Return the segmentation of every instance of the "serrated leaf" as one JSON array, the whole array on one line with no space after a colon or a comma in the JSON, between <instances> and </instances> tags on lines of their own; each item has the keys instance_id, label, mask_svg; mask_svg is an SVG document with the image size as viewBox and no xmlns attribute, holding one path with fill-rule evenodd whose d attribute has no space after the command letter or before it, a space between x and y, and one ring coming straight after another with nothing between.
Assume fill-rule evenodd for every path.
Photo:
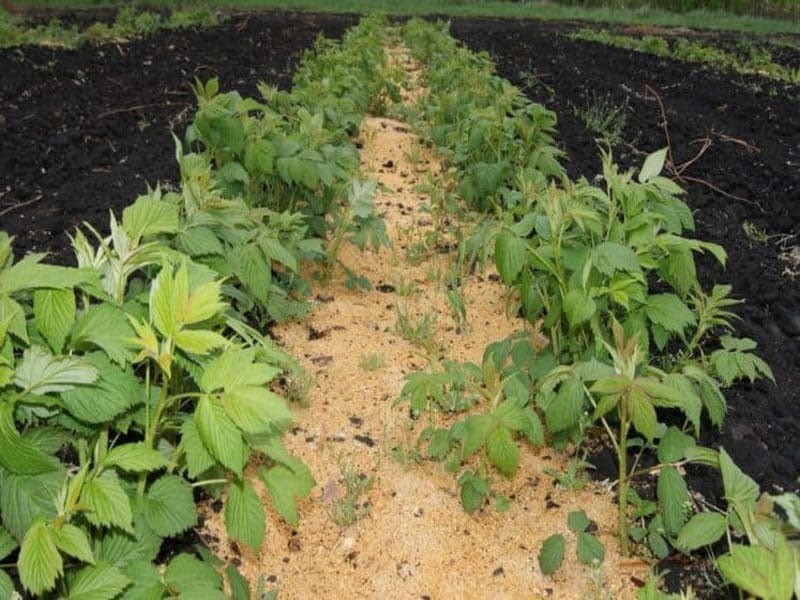
<instances>
[{"instance_id":1,"label":"serrated leaf","mask_svg":"<svg viewBox=\"0 0 800 600\"><path fill-rule=\"evenodd\" d=\"M594 566L602 563L605 557L605 550L601 543L594 535L584 532L577 534L577 546L576 550L578 559L585 565Z\"/></svg>"},{"instance_id":2,"label":"serrated leaf","mask_svg":"<svg viewBox=\"0 0 800 600\"><path fill-rule=\"evenodd\" d=\"M85 516L93 525L106 527L115 526L129 532L133 532L132 523L132 512L129 498L123 489L117 476L113 471L107 471L101 475L91 478L84 484L81 494L81 502L86 508Z\"/></svg>"},{"instance_id":3,"label":"serrated leaf","mask_svg":"<svg viewBox=\"0 0 800 600\"><path fill-rule=\"evenodd\" d=\"M81 349L94 346L104 351L112 361L124 366L129 356L128 345L128 340L134 336L134 332L130 325L124 311L113 305L105 303L98 305L92 305L79 317L72 332L72 346Z\"/></svg>"},{"instance_id":4,"label":"serrated leaf","mask_svg":"<svg viewBox=\"0 0 800 600\"><path fill-rule=\"evenodd\" d=\"M513 476L518 468L520 451L512 437L511 432L508 428L500 426L495 428L488 437L487 442L487 455L490 461L501 473L507 477Z\"/></svg>"},{"instance_id":5,"label":"serrated leaf","mask_svg":"<svg viewBox=\"0 0 800 600\"><path fill-rule=\"evenodd\" d=\"M578 425L583 414L584 398L584 391L582 382L576 378L572 377L561 384L553 400L546 408L546 422L548 430L554 433L566 430Z\"/></svg>"},{"instance_id":6,"label":"serrated leaf","mask_svg":"<svg viewBox=\"0 0 800 600\"><path fill-rule=\"evenodd\" d=\"M99 284L99 273L90 269L80 269L44 264L40 264L45 254L29 254L11 267L0 271L0 296L12 294L21 290L48 289L65 289L88 283Z\"/></svg>"},{"instance_id":7,"label":"serrated leaf","mask_svg":"<svg viewBox=\"0 0 800 600\"><path fill-rule=\"evenodd\" d=\"M7 472L0 471L0 512L3 518L3 523L17 540L22 539L26 532L37 518L52 519L57 515L57 498L65 482L66 474L61 466L57 470L37 475L13 475Z\"/></svg>"},{"instance_id":8,"label":"serrated leaf","mask_svg":"<svg viewBox=\"0 0 800 600\"><path fill-rule=\"evenodd\" d=\"M633 388L628 397L628 407L634 427L641 434L651 443L657 432L657 417L655 409L649 398L645 395L637 392L636 388Z\"/></svg>"},{"instance_id":9,"label":"serrated leaf","mask_svg":"<svg viewBox=\"0 0 800 600\"><path fill-rule=\"evenodd\" d=\"M660 439L658 449L658 456L659 462L664 463L676 462L684 458L686 450L696 445L694 439L677 428L671 425Z\"/></svg>"},{"instance_id":10,"label":"serrated leaf","mask_svg":"<svg viewBox=\"0 0 800 600\"><path fill-rule=\"evenodd\" d=\"M180 477L168 474L157 479L148 489L143 507L143 513L148 526L157 534L162 537L172 537L194 526L197 519L197 514L191 487Z\"/></svg>"},{"instance_id":11,"label":"serrated leaf","mask_svg":"<svg viewBox=\"0 0 800 600\"><path fill-rule=\"evenodd\" d=\"M268 469L261 469L260 473L275 508L282 517L288 522L295 525L299 522L296 500L309 494L315 483L308 466L296 459L290 467L282 465L276 465Z\"/></svg>"},{"instance_id":12,"label":"serrated leaf","mask_svg":"<svg viewBox=\"0 0 800 600\"><path fill-rule=\"evenodd\" d=\"M696 323L696 316L681 300L677 295L671 294L654 294L649 296L647 300L646 313L650 321L660 326L667 331L671 332L682 333L688 326Z\"/></svg>"},{"instance_id":13,"label":"serrated leaf","mask_svg":"<svg viewBox=\"0 0 800 600\"><path fill-rule=\"evenodd\" d=\"M746 512L754 506L759 496L759 487L757 483L740 469L733 461L729 455L724 449L720 448L719 455L719 461L723 482L725 498L730 504L734 505L738 512Z\"/></svg>"},{"instance_id":14,"label":"serrated leaf","mask_svg":"<svg viewBox=\"0 0 800 600\"><path fill-rule=\"evenodd\" d=\"M175 342L178 347L185 352L201 356L209 354L212 350L228 345L228 340L222 335L213 331L207 330L199 330L181 329L175 337Z\"/></svg>"},{"instance_id":15,"label":"serrated leaf","mask_svg":"<svg viewBox=\"0 0 800 600\"><path fill-rule=\"evenodd\" d=\"M638 177L640 183L645 183L660 175L665 163L667 155L667 148L663 148L656 151L647 156Z\"/></svg>"},{"instance_id":16,"label":"serrated leaf","mask_svg":"<svg viewBox=\"0 0 800 600\"><path fill-rule=\"evenodd\" d=\"M78 559L83 562L93 564L95 561L87 535L83 530L69 523L64 523L54 534L55 542L58 548L64 553Z\"/></svg>"},{"instance_id":17,"label":"serrated leaf","mask_svg":"<svg viewBox=\"0 0 800 600\"><path fill-rule=\"evenodd\" d=\"M583 509L577 511L573 511L568 514L568 525L571 530L576 533L581 533L586 531L590 524L590 520Z\"/></svg>"},{"instance_id":18,"label":"serrated leaf","mask_svg":"<svg viewBox=\"0 0 800 600\"><path fill-rule=\"evenodd\" d=\"M724 577L739 588L754 596L771 600L791 600L794 591L795 579L795 561L785 540L778 538L775 551L770 551L766 546L746 546L739 544L731 544L729 553L719 558L717 564Z\"/></svg>"},{"instance_id":19,"label":"serrated leaf","mask_svg":"<svg viewBox=\"0 0 800 600\"><path fill-rule=\"evenodd\" d=\"M134 472L147 472L156 470L166 466L169 463L161 453L142 442L123 444L111 449L102 461L103 467L117 467L125 471Z\"/></svg>"},{"instance_id":20,"label":"serrated leaf","mask_svg":"<svg viewBox=\"0 0 800 600\"><path fill-rule=\"evenodd\" d=\"M194 421L203 444L212 456L240 477L244 466L245 458L245 448L241 433L234 423L227 415L223 407L211 396L203 395L198 402L195 410Z\"/></svg>"},{"instance_id":21,"label":"serrated leaf","mask_svg":"<svg viewBox=\"0 0 800 600\"><path fill-rule=\"evenodd\" d=\"M34 522L23 538L17 563L18 571L21 582L25 589L35 595L39 595L54 588L56 580L63 572L63 562L56 546L54 535L49 526L42 518Z\"/></svg>"},{"instance_id":22,"label":"serrated leaf","mask_svg":"<svg viewBox=\"0 0 800 600\"><path fill-rule=\"evenodd\" d=\"M292 416L284 400L264 387L247 387L241 386L233 391L225 393L221 396L221 402L227 414L242 431L249 434L268 433L277 431L288 425L292 421Z\"/></svg>"},{"instance_id":23,"label":"serrated leaf","mask_svg":"<svg viewBox=\"0 0 800 600\"><path fill-rule=\"evenodd\" d=\"M271 267L266 261L260 248L254 244L248 244L235 247L229 259L234 268L234 273L247 290L251 294L259 301L264 302L268 298L271 287Z\"/></svg>"},{"instance_id":24,"label":"serrated leaf","mask_svg":"<svg viewBox=\"0 0 800 600\"><path fill-rule=\"evenodd\" d=\"M128 410L144 401L144 386L129 367L124 369L113 363L104 353L96 352L86 357L88 361L100 374L100 378L95 383L64 392L62 396L62 401L66 409L76 418L90 424L109 422Z\"/></svg>"},{"instance_id":25,"label":"serrated leaf","mask_svg":"<svg viewBox=\"0 0 800 600\"><path fill-rule=\"evenodd\" d=\"M5 558L18 547L18 543L10 533L0 524L0 560Z\"/></svg>"},{"instance_id":26,"label":"serrated leaf","mask_svg":"<svg viewBox=\"0 0 800 600\"><path fill-rule=\"evenodd\" d=\"M630 273L636 274L641 272L641 268L635 251L631 248L618 243L610 242L603 242L596 247L592 253L592 264L602 273L606 275L612 275L617 271L624 271Z\"/></svg>"},{"instance_id":27,"label":"serrated leaf","mask_svg":"<svg viewBox=\"0 0 800 600\"><path fill-rule=\"evenodd\" d=\"M216 460L211 456L202 441L196 426L193 420L185 420L181 428L182 436L181 440L186 454L186 458L188 473L191 478L195 478L202 473L216 464Z\"/></svg>"},{"instance_id":28,"label":"serrated leaf","mask_svg":"<svg viewBox=\"0 0 800 600\"><path fill-rule=\"evenodd\" d=\"M565 538L559 534L554 534L547 538L543 543L538 555L538 562L541 572L545 575L552 575L559 568L563 561L565 552Z\"/></svg>"},{"instance_id":29,"label":"serrated leaf","mask_svg":"<svg viewBox=\"0 0 800 600\"><path fill-rule=\"evenodd\" d=\"M265 529L265 517L264 508L260 498L251 484L247 482L236 482L229 487L229 492L225 507L225 520L227 532L230 537L247 545L255 552L259 551L264 537Z\"/></svg>"},{"instance_id":30,"label":"serrated leaf","mask_svg":"<svg viewBox=\"0 0 800 600\"><path fill-rule=\"evenodd\" d=\"M5 598L12 598L15 592L15 590L13 582L9 575L2 569L0 569L0 597Z\"/></svg>"},{"instance_id":31,"label":"serrated leaf","mask_svg":"<svg viewBox=\"0 0 800 600\"><path fill-rule=\"evenodd\" d=\"M489 436L496 424L495 418L491 415L487 414L470 415L465 421L466 434L462 446L462 459L466 459L473 454L485 444Z\"/></svg>"},{"instance_id":32,"label":"serrated leaf","mask_svg":"<svg viewBox=\"0 0 800 600\"><path fill-rule=\"evenodd\" d=\"M40 395L68 391L79 385L89 385L98 379L98 373L94 366L82 359L75 357L69 357L57 358L40 346L33 346L24 352L22 360L16 368L14 381L17 386L31 394Z\"/></svg>"},{"instance_id":33,"label":"serrated leaf","mask_svg":"<svg viewBox=\"0 0 800 600\"><path fill-rule=\"evenodd\" d=\"M723 514L711 512L703 512L694 515L682 528L675 543L676 547L685 552L690 552L704 546L713 544L723 536L727 528L727 520Z\"/></svg>"},{"instance_id":34,"label":"serrated leaf","mask_svg":"<svg viewBox=\"0 0 800 600\"><path fill-rule=\"evenodd\" d=\"M563 302L563 309L570 327L572 329L586 322L592 318L596 312L597 306L594 300L584 291L577 289L571 289L565 296Z\"/></svg>"},{"instance_id":35,"label":"serrated leaf","mask_svg":"<svg viewBox=\"0 0 800 600\"><path fill-rule=\"evenodd\" d=\"M0 466L14 474L21 475L34 475L51 471L57 468L58 461L45 453L37 446L20 435L16 428L13 418L14 407L9 402L1 402L0 407L0 452Z\"/></svg>"},{"instance_id":36,"label":"serrated leaf","mask_svg":"<svg viewBox=\"0 0 800 600\"><path fill-rule=\"evenodd\" d=\"M525 263L527 248L525 241L510 233L504 232L498 235L495 241L495 261L498 272L506 285L513 284Z\"/></svg>"},{"instance_id":37,"label":"serrated leaf","mask_svg":"<svg viewBox=\"0 0 800 600\"><path fill-rule=\"evenodd\" d=\"M97 565L85 567L76 574L70 585L68 600L107 600L116 597L131 583L130 579L117 568L105 563L98 563Z\"/></svg>"},{"instance_id":38,"label":"serrated leaf","mask_svg":"<svg viewBox=\"0 0 800 600\"><path fill-rule=\"evenodd\" d=\"M222 584L222 578L213 567L188 554L182 553L172 559L164 572L164 581L171 589L180 592L182 596L189 598L193 597L192 592L204 592L209 595L202 595L203 599L220 597L214 592L221 592Z\"/></svg>"},{"instance_id":39,"label":"serrated leaf","mask_svg":"<svg viewBox=\"0 0 800 600\"><path fill-rule=\"evenodd\" d=\"M122 569L123 574L131 580L131 584L124 591L119 600L162 600L166 593L166 589L160 580L160 573L151 562L138 560L131 562Z\"/></svg>"},{"instance_id":40,"label":"serrated leaf","mask_svg":"<svg viewBox=\"0 0 800 600\"><path fill-rule=\"evenodd\" d=\"M666 532L671 535L678 535L685 522L686 505L689 501L688 489L684 479L672 466L664 466L660 471L657 484L657 495L662 511L663 524Z\"/></svg>"},{"instance_id":41,"label":"serrated leaf","mask_svg":"<svg viewBox=\"0 0 800 600\"><path fill-rule=\"evenodd\" d=\"M34 294L34 314L36 327L47 341L53 351L57 353L61 352L68 334L75 322L76 312L75 295L72 289L56 290L37 290Z\"/></svg>"},{"instance_id":42,"label":"serrated leaf","mask_svg":"<svg viewBox=\"0 0 800 600\"><path fill-rule=\"evenodd\" d=\"M460 500L463 508L468 514L472 514L484 505L491 492L491 488L486 480L470 471L466 471L458 480L460 487Z\"/></svg>"},{"instance_id":43,"label":"serrated leaf","mask_svg":"<svg viewBox=\"0 0 800 600\"><path fill-rule=\"evenodd\" d=\"M142 237L166 233L176 233L179 226L179 216L177 206L164 201L158 200L150 196L140 196L134 203L128 206L123 210L122 223L123 228L132 240Z\"/></svg>"},{"instance_id":44,"label":"serrated leaf","mask_svg":"<svg viewBox=\"0 0 800 600\"><path fill-rule=\"evenodd\" d=\"M128 533L118 530L112 530L107 532L95 543L95 559L123 569L132 562L141 561L149 563L155 561L161 547L162 539L148 527L144 519L137 517L134 522L134 533Z\"/></svg>"}]
</instances>

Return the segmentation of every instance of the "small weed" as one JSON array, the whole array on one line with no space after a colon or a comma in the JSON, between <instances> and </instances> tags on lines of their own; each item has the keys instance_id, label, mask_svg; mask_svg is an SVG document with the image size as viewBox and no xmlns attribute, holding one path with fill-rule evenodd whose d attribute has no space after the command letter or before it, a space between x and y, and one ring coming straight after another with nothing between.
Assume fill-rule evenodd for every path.
<instances>
[{"instance_id":1,"label":"small weed","mask_svg":"<svg viewBox=\"0 0 800 600\"><path fill-rule=\"evenodd\" d=\"M371 353L373 354L363 355L359 363L360 368L366 371L372 371L380 369L386 365L384 357L382 355L375 353Z\"/></svg>"},{"instance_id":2,"label":"small weed","mask_svg":"<svg viewBox=\"0 0 800 600\"><path fill-rule=\"evenodd\" d=\"M416 283L401 278L395 282L395 292L398 296L403 297L407 297L412 295L416 291L417 287Z\"/></svg>"},{"instance_id":3,"label":"small weed","mask_svg":"<svg viewBox=\"0 0 800 600\"><path fill-rule=\"evenodd\" d=\"M627 101L619 105L609 96L594 96L588 99L584 107L575 109L576 114L582 119L589 131L595 134L613 148L623 143L623 136L627 118L626 112L628 108Z\"/></svg>"},{"instance_id":4,"label":"small weed","mask_svg":"<svg viewBox=\"0 0 800 600\"><path fill-rule=\"evenodd\" d=\"M372 488L375 479L374 475L368 476L346 464L342 464L340 482L344 487L344 495L331 503L329 513L333 521L340 527L344 528L352 525L369 515L371 510L370 502L362 501L362 497Z\"/></svg>"},{"instance_id":5,"label":"small weed","mask_svg":"<svg viewBox=\"0 0 800 600\"><path fill-rule=\"evenodd\" d=\"M589 483L589 477L586 473L586 469L594 467L583 458L574 457L569 460L567 467L564 471L548 468L543 469L544 473L555 479L559 485L567 489L574 490L581 490Z\"/></svg>"},{"instance_id":6,"label":"small weed","mask_svg":"<svg viewBox=\"0 0 800 600\"><path fill-rule=\"evenodd\" d=\"M439 344L435 341L432 327L436 320L436 316L431 313L425 313L418 321L414 322L408 314L398 306L397 311L397 319L394 330L397 335L406 340L421 347L430 355L438 354L440 348Z\"/></svg>"}]
</instances>

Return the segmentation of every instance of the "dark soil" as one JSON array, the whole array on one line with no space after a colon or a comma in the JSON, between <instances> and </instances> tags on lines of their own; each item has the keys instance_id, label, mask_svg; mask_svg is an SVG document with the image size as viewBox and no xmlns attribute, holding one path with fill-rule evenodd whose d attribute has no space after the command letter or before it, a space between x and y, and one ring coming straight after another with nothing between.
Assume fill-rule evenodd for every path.
<instances>
[{"instance_id":1,"label":"dark soil","mask_svg":"<svg viewBox=\"0 0 800 600\"><path fill-rule=\"evenodd\" d=\"M85 219L101 231L108 231L109 209L117 212L157 182L175 182L178 174L171 129L180 135L192 117L195 104L190 85L196 76L203 80L219 76L222 90L236 89L243 94L257 95L256 84L260 79L284 89L291 85L291 78L303 50L310 47L319 33L338 38L355 19L336 15L315 16L286 13L265 13L246 17L234 17L225 25L201 31L187 30L164 32L146 39L118 45L88 46L72 51L30 47L0 50L0 228L16 236L17 255L32 251L51 251L51 261L71 262L68 234Z\"/></svg>"},{"instance_id":2,"label":"dark soil","mask_svg":"<svg viewBox=\"0 0 800 600\"><path fill-rule=\"evenodd\" d=\"M735 310L742 318L736 325L738 334L758 341L758 352L774 370L777 386L765 381L739 384L727 391L729 414L719 433L707 426L700 441L711 446L724 446L738 464L759 483L764 491L797 490L800 471L800 315L800 282L787 272L792 266L780 256L791 246L800 244L800 113L796 99L800 89L785 87L776 96L752 91L762 85L761 79L703 70L690 65L589 42L573 41L556 33L572 27L532 22L485 20L455 20L451 32L474 50L487 50L497 62L498 73L521 87L528 96L556 111L559 118L559 139L570 159L567 168L571 176L591 177L602 171L596 144L576 110L607 97L614 105L626 105L625 143L615 150L615 158L627 167L639 166L644 157L635 151L650 152L666 145L657 102L644 93L648 84L663 97L676 163L695 155L699 145L691 143L712 130L756 147L757 151L716 136L709 151L686 172L748 201L733 200L698 184L687 184L688 202L694 212L697 226L696 237L721 244L729 254L725 271L704 259L697 264L703 285L732 283L735 296L747 301ZM705 469L690 469L690 486L712 500L720 499L719 477ZM748 238L742 229L747 222L773 236L762 243ZM612 460L598 460L604 475L616 477Z\"/></svg>"}]
</instances>

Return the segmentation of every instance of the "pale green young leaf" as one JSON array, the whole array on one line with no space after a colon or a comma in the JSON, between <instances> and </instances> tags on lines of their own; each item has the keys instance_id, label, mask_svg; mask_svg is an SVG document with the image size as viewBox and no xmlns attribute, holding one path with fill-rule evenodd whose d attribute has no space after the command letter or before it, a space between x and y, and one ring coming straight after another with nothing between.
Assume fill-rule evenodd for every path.
<instances>
[{"instance_id":1,"label":"pale green young leaf","mask_svg":"<svg viewBox=\"0 0 800 600\"><path fill-rule=\"evenodd\" d=\"M128 206L123 210L122 225L129 237L134 240L142 237L166 233L176 233L179 226L179 218L177 206L150 196L140 196L134 203Z\"/></svg>"},{"instance_id":2,"label":"pale green young leaf","mask_svg":"<svg viewBox=\"0 0 800 600\"><path fill-rule=\"evenodd\" d=\"M564 558L566 541L563 535L555 534L547 538L543 543L537 557L540 570L545 575L552 575L561 565Z\"/></svg>"},{"instance_id":3,"label":"pale green young leaf","mask_svg":"<svg viewBox=\"0 0 800 600\"><path fill-rule=\"evenodd\" d=\"M601 542L594 535L584 532L577 533L577 543L576 550L577 556L581 563L590 566L595 566L600 564L604 561L605 555L605 550Z\"/></svg>"},{"instance_id":4,"label":"pale green young leaf","mask_svg":"<svg viewBox=\"0 0 800 600\"><path fill-rule=\"evenodd\" d=\"M75 321L76 313L75 295L72 289L55 290L50 288L34 291L34 315L36 327L46 340L54 352L60 353L66 340L67 336Z\"/></svg>"},{"instance_id":5,"label":"pale green young leaf","mask_svg":"<svg viewBox=\"0 0 800 600\"><path fill-rule=\"evenodd\" d=\"M495 241L495 262L499 273L503 281L507 286L514 282L525 263L527 247L526 242L514 234L503 232L498 235Z\"/></svg>"},{"instance_id":6,"label":"pale green young leaf","mask_svg":"<svg viewBox=\"0 0 800 600\"><path fill-rule=\"evenodd\" d=\"M83 359L75 357L56 358L41 346L33 346L24 352L22 360L15 370L15 384L27 392L36 395L67 391L79 385L89 385L98 379L98 373L96 368Z\"/></svg>"},{"instance_id":7,"label":"pale green young leaf","mask_svg":"<svg viewBox=\"0 0 800 600\"><path fill-rule=\"evenodd\" d=\"M487 455L490 461L501 473L507 477L513 476L518 468L520 451L514 442L510 430L502 425L494 429L487 439Z\"/></svg>"},{"instance_id":8,"label":"pale green young leaf","mask_svg":"<svg viewBox=\"0 0 800 600\"><path fill-rule=\"evenodd\" d=\"M62 552L79 560L86 563L94 564L95 560L91 548L89 540L85 532L80 528L69 523L65 523L58 529L54 533L54 539L57 546Z\"/></svg>"},{"instance_id":9,"label":"pale green young leaf","mask_svg":"<svg viewBox=\"0 0 800 600\"><path fill-rule=\"evenodd\" d=\"M689 501L688 489L685 481L673 466L664 466L660 471L657 484L657 496L661 507L664 526L667 533L671 535L678 535L686 520L686 506Z\"/></svg>"},{"instance_id":10,"label":"pale green young leaf","mask_svg":"<svg viewBox=\"0 0 800 600\"><path fill-rule=\"evenodd\" d=\"M676 547L685 552L690 552L704 546L711 545L717 541L724 535L727 528L727 520L723 514L712 512L701 512L693 516L682 528L675 543Z\"/></svg>"},{"instance_id":11,"label":"pale green young leaf","mask_svg":"<svg viewBox=\"0 0 800 600\"><path fill-rule=\"evenodd\" d=\"M146 495L143 510L144 516L149 527L157 534L162 537L170 537L179 534L195 525L197 517L196 508L191 488L184 479L174 475L163 475L150 486Z\"/></svg>"},{"instance_id":12,"label":"pale green young leaf","mask_svg":"<svg viewBox=\"0 0 800 600\"><path fill-rule=\"evenodd\" d=\"M198 401L194 416L194 421L203 443L211 455L215 457L218 461L238 475L241 476L245 460L245 450L241 432L227 414L222 406L212 397L205 395Z\"/></svg>"},{"instance_id":13,"label":"pale green young leaf","mask_svg":"<svg viewBox=\"0 0 800 600\"><path fill-rule=\"evenodd\" d=\"M48 523L41 518L32 524L22 541L17 564L20 580L25 589L37 596L54 588L56 580L63 572L63 562L55 543L55 537Z\"/></svg>"},{"instance_id":14,"label":"pale green young leaf","mask_svg":"<svg viewBox=\"0 0 800 600\"><path fill-rule=\"evenodd\" d=\"M10 268L0 271L0 296L14 293L23 290L46 289L65 289L88 283L99 284L99 273L89 269L79 269L45 264L41 264L45 254L29 254Z\"/></svg>"},{"instance_id":15,"label":"pale green young leaf","mask_svg":"<svg viewBox=\"0 0 800 600\"><path fill-rule=\"evenodd\" d=\"M108 452L102 462L103 467L107 468L112 467L116 467L124 471L135 472L150 472L161 468L167 466L168 462L164 456L156 450L147 446L144 442L135 442L116 446Z\"/></svg>"},{"instance_id":16,"label":"pale green young leaf","mask_svg":"<svg viewBox=\"0 0 800 600\"><path fill-rule=\"evenodd\" d=\"M235 482L230 485L227 499L225 505L225 520L227 532L230 537L249 546L256 554L260 549L265 533L265 516L263 503L250 482Z\"/></svg>"},{"instance_id":17,"label":"pale green young leaf","mask_svg":"<svg viewBox=\"0 0 800 600\"><path fill-rule=\"evenodd\" d=\"M292 415L284 400L265 387L246 387L242 386L222 395L220 399L226 413L242 431L249 434L268 433L284 428L292 421Z\"/></svg>"},{"instance_id":18,"label":"pale green young leaf","mask_svg":"<svg viewBox=\"0 0 800 600\"><path fill-rule=\"evenodd\" d=\"M178 326L177 320L179 311L175 307L182 307L185 303L188 296L188 282L186 282L185 287L177 290L172 275L173 268L168 262L162 268L151 284L150 289L149 304L150 318L156 329L165 337L171 337L177 332ZM176 295L182 293L186 295L176 299ZM184 278L187 276L184 268Z\"/></svg>"},{"instance_id":19,"label":"pale green young leaf","mask_svg":"<svg viewBox=\"0 0 800 600\"><path fill-rule=\"evenodd\" d=\"M209 281L201 284L189 292L188 298L179 315L180 322L184 325L200 323L209 319L224 311L227 305L221 300L221 282L217 281Z\"/></svg>"},{"instance_id":20,"label":"pale green young leaf","mask_svg":"<svg viewBox=\"0 0 800 600\"><path fill-rule=\"evenodd\" d=\"M216 464L216 460L209 453L201 439L194 420L187 420L182 423L181 432L182 435L181 440L185 451L188 474L191 478L195 478Z\"/></svg>"},{"instance_id":21,"label":"pale green young leaf","mask_svg":"<svg viewBox=\"0 0 800 600\"><path fill-rule=\"evenodd\" d=\"M77 348L82 349L89 347L96 347L102 349L112 361L122 365L129 359L128 340L134 336L134 332L123 310L111 304L105 303L97 305L92 305L79 317L72 332L72 345Z\"/></svg>"},{"instance_id":22,"label":"pale green young leaf","mask_svg":"<svg viewBox=\"0 0 800 600\"><path fill-rule=\"evenodd\" d=\"M199 330L181 329L175 337L175 342L178 347L185 352L196 355L206 355L216 348L227 346L229 342L223 335L209 330Z\"/></svg>"},{"instance_id":23,"label":"pale green young leaf","mask_svg":"<svg viewBox=\"0 0 800 600\"><path fill-rule=\"evenodd\" d=\"M640 183L645 183L660 175L665 163L667 155L667 148L663 148L656 151L647 156L638 177Z\"/></svg>"},{"instance_id":24,"label":"pale green young leaf","mask_svg":"<svg viewBox=\"0 0 800 600\"><path fill-rule=\"evenodd\" d=\"M99 563L95 565L85 567L76 574L69 587L68 600L107 600L115 598L131 583L130 579L116 567L105 563Z\"/></svg>"},{"instance_id":25,"label":"pale green young leaf","mask_svg":"<svg viewBox=\"0 0 800 600\"><path fill-rule=\"evenodd\" d=\"M719 558L717 564L725 579L753 596L772 600L790 600L794 592L795 580L795 559L785 540L780 537L773 552L765 546L747 546L739 544L731 544L729 553Z\"/></svg>"},{"instance_id":26,"label":"pale green young leaf","mask_svg":"<svg viewBox=\"0 0 800 600\"><path fill-rule=\"evenodd\" d=\"M315 483L310 471L306 465L297 459L291 467L276 465L268 469L261 469L260 474L266 486L275 508L284 519L291 524L296 525L299 521L297 510L297 499L308 495Z\"/></svg>"},{"instance_id":27,"label":"pale green young leaf","mask_svg":"<svg viewBox=\"0 0 800 600\"><path fill-rule=\"evenodd\" d=\"M116 526L128 532L133 532L132 523L133 519L130 500L121 485L118 476L112 471L107 471L101 475L93 477L84 484L81 494L81 503L86 509L85 516L91 523L99 527Z\"/></svg>"}]
</instances>

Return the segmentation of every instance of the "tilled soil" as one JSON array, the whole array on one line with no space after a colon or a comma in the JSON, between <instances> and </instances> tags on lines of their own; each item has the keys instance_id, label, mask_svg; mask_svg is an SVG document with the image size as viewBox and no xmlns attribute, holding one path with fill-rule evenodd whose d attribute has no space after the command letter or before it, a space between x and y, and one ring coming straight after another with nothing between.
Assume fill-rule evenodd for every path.
<instances>
[{"instance_id":1,"label":"tilled soil","mask_svg":"<svg viewBox=\"0 0 800 600\"><path fill-rule=\"evenodd\" d=\"M73 51L33 47L0 50L0 227L16 237L16 252L49 251L58 262L71 261L68 233L85 220L105 232L108 226L109 209L118 212L157 182L175 182L178 175L171 129L180 135L194 115L195 98L188 84L218 76L223 91L234 89L254 96L259 79L284 89L289 87L298 60L319 34L338 38L355 18L335 15L299 15L288 13L234 17L224 25L204 30L172 31L124 44L89 45Z\"/></svg>"},{"instance_id":2,"label":"tilled soil","mask_svg":"<svg viewBox=\"0 0 800 600\"><path fill-rule=\"evenodd\" d=\"M688 184L688 203L696 215L696 237L721 244L730 255L724 272L709 260L699 260L698 270L702 283L732 283L735 296L746 301L735 310L742 317L736 326L739 334L757 340L760 354L774 370L777 386L765 381L738 385L728 391L729 415L719 434L707 426L702 439L707 444L725 446L736 462L768 491L797 488L800 471L800 360L800 284L796 277L800 224L800 113L797 102L800 88L784 87L778 96L747 89L765 84L759 78L709 71L695 66L589 42L573 41L559 34L571 28L528 20L454 20L451 32L474 50L486 50L496 60L499 74L522 87L529 96L555 110L559 118L558 137L569 158L567 168L571 176L592 177L601 171L599 153L593 138L576 111L607 97L616 105L626 104L625 144L614 153L624 166L639 166L644 158L635 151L650 152L666 145L657 102L644 93L648 84L661 96L665 105L671 141L677 164L694 156L700 146L694 141L712 131L713 143L704 156L685 172L747 201L731 199L700 184ZM702 470L691 478L695 488L715 498L714 477ZM761 243L747 238L742 228L747 222L773 236ZM598 467L607 472L614 468L611 459L600 456Z\"/></svg>"}]
</instances>

